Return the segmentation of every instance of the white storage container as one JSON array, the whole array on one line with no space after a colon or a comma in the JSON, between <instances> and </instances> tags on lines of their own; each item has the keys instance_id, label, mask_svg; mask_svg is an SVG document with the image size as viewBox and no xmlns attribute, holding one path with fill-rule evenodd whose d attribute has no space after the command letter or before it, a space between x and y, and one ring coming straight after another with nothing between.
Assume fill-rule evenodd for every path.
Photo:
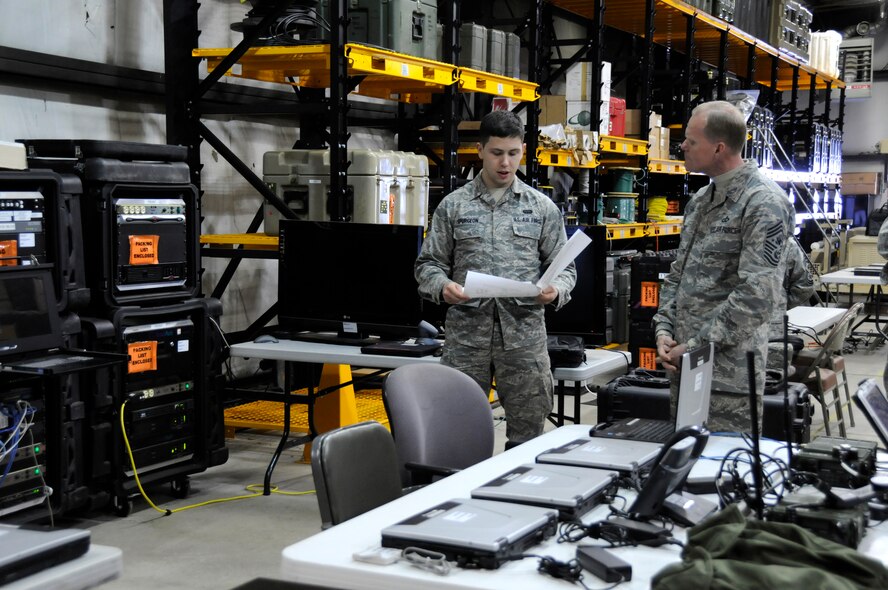
<instances>
[{"instance_id":1,"label":"white storage container","mask_svg":"<svg viewBox=\"0 0 888 590\"><path fill-rule=\"evenodd\" d=\"M330 180L329 149L316 150L291 150L268 152L264 155L263 168L263 179L279 197L283 199L296 214L297 218L322 221L331 219L326 209ZM351 163L348 169L348 185L353 190L353 211L350 219L356 222L389 224L400 222L400 216L397 212L403 199L402 184L406 187L406 171L400 157L394 156L395 152L378 150L349 149L346 156ZM265 202L265 234L277 235L281 214L274 206ZM405 178L401 181L395 181L396 167Z\"/></svg>"}]
</instances>

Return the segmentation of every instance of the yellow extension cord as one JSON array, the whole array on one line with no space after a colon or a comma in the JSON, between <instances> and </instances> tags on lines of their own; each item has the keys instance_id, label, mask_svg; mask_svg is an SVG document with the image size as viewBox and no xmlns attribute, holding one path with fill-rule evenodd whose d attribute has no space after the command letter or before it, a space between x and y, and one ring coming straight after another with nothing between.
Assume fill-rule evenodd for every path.
<instances>
[{"instance_id":1,"label":"yellow extension cord","mask_svg":"<svg viewBox=\"0 0 888 590\"><path fill-rule=\"evenodd\" d=\"M244 495L210 500L173 509L158 507L150 498L145 491L141 483L135 463L131 447L125 427L125 408L128 400L122 404L120 411L120 426L127 453L133 472L134 479L141 495L152 509L166 516L182 511L214 504L263 496L263 484L250 484L244 487L247 491L252 491L259 487L259 491ZM276 485L269 490L276 494L296 496L314 494L315 490L300 492L291 492L279 491Z\"/></svg>"}]
</instances>

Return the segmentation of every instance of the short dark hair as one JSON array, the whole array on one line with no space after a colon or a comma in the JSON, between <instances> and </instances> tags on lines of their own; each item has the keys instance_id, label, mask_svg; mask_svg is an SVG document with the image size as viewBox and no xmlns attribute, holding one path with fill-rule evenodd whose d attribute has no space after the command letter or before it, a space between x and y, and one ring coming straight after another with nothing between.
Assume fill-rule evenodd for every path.
<instances>
[{"instance_id":1,"label":"short dark hair","mask_svg":"<svg viewBox=\"0 0 888 590\"><path fill-rule=\"evenodd\" d=\"M485 145L490 137L510 138L513 137L524 138L524 126L519 117L511 111L497 110L489 113L482 118L480 126L480 144Z\"/></svg>"},{"instance_id":2,"label":"short dark hair","mask_svg":"<svg viewBox=\"0 0 888 590\"><path fill-rule=\"evenodd\" d=\"M706 120L703 131L709 140L715 142L722 142L733 152L738 154L742 152L747 140L747 130L745 117L739 109L731 103L726 101L713 101L699 104L692 113L705 116Z\"/></svg>"}]
</instances>

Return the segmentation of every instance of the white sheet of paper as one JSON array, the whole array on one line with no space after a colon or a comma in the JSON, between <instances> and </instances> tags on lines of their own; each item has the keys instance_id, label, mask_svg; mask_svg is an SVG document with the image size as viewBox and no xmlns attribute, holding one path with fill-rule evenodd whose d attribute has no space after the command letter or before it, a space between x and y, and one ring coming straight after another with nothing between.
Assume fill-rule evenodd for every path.
<instances>
[{"instance_id":1,"label":"white sheet of paper","mask_svg":"<svg viewBox=\"0 0 888 590\"><path fill-rule=\"evenodd\" d=\"M509 297L533 297L539 294L540 288L532 283L503 278L468 270L464 287L464 293L468 296L474 298Z\"/></svg>"},{"instance_id":2,"label":"white sheet of paper","mask_svg":"<svg viewBox=\"0 0 888 590\"><path fill-rule=\"evenodd\" d=\"M550 266L536 284L542 290L549 286L554 278L560 273L591 243L591 239L581 230L577 230L566 243L562 248Z\"/></svg>"},{"instance_id":3,"label":"white sheet of paper","mask_svg":"<svg viewBox=\"0 0 888 590\"><path fill-rule=\"evenodd\" d=\"M592 240L582 231L576 231L561 250L545 273L535 285L526 281L517 281L468 270L463 292L468 296L474 298L507 297L535 297L546 287L550 285L553 278L563 271Z\"/></svg>"}]
</instances>

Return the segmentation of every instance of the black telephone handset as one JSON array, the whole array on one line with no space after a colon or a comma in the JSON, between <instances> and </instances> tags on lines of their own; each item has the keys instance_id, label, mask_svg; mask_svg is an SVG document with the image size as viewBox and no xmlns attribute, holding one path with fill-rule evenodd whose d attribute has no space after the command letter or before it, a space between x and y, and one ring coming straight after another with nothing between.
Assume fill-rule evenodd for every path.
<instances>
[{"instance_id":1,"label":"black telephone handset","mask_svg":"<svg viewBox=\"0 0 888 590\"><path fill-rule=\"evenodd\" d=\"M697 461L707 444L709 433L695 426L685 426L675 432L663 446L658 455L652 464L652 470L656 468L673 447L680 441L691 436L696 439L687 460ZM679 465L670 465L670 467L679 467Z\"/></svg>"},{"instance_id":2,"label":"black telephone handset","mask_svg":"<svg viewBox=\"0 0 888 590\"><path fill-rule=\"evenodd\" d=\"M702 453L708 440L708 432L695 426L687 426L678 430L664 445L654 462L650 474L641 488L636 499L627 511L635 518L650 518L657 515L667 497L679 490L684 483L690 470ZM695 438L693 445L685 442L688 438Z\"/></svg>"}]
</instances>

